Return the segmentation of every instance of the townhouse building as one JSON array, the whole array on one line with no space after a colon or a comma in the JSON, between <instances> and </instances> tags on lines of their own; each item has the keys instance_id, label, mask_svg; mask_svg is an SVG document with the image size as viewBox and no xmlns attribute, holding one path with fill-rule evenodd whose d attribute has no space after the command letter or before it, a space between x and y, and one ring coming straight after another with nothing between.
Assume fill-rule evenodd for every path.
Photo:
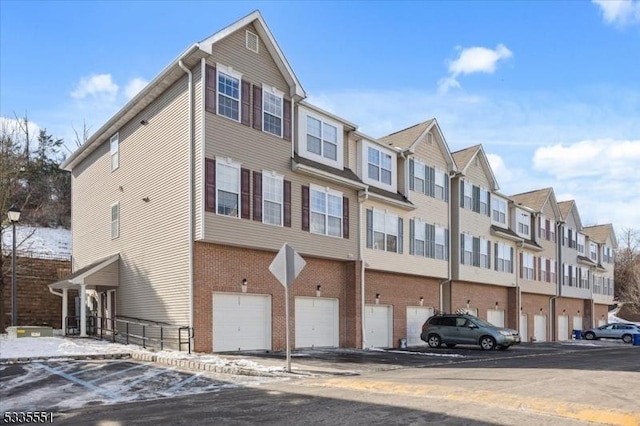
<instances>
[{"instance_id":1,"label":"townhouse building","mask_svg":"<svg viewBox=\"0 0 640 426\"><path fill-rule=\"evenodd\" d=\"M578 268L577 232L581 227L575 206L564 212L549 189L533 201L501 194L482 145L452 153L435 118L381 138L374 138L359 131L357 125L312 105L260 13L256 11L185 50L62 164L72 175L73 274L49 286L65 294L70 288L94 297L98 315L108 320L124 316L190 327L195 351L279 350L285 348L285 290L268 268L280 247L289 242L307 263L289 290L292 347L396 347L403 338L410 345L419 345L423 321L435 312L467 311L496 324L516 328L539 341L550 339L551 299L562 297L561 309L593 313L591 286L588 290L569 281L560 295L553 272L565 264ZM612 273L608 248L615 248L614 237L599 228L583 232L584 244L594 241L599 261L589 269L592 282L600 283L597 299L598 312L609 302ZM577 245L554 252L557 224L570 220ZM85 297L81 299L81 334L86 335Z\"/></svg>"}]
</instances>

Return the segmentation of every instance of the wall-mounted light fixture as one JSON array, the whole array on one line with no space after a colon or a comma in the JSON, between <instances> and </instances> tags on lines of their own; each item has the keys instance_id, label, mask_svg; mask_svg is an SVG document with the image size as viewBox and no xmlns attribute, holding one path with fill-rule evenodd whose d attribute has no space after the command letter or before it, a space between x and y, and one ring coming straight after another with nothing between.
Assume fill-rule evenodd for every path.
<instances>
[{"instance_id":1,"label":"wall-mounted light fixture","mask_svg":"<svg viewBox=\"0 0 640 426\"><path fill-rule=\"evenodd\" d=\"M150 198L149 197L146 197L142 198L142 201L147 202L151 201L150 200Z\"/></svg>"},{"instance_id":2,"label":"wall-mounted light fixture","mask_svg":"<svg viewBox=\"0 0 640 426\"><path fill-rule=\"evenodd\" d=\"M316 290L316 295L317 297L321 297L321 285L317 285Z\"/></svg>"},{"instance_id":3,"label":"wall-mounted light fixture","mask_svg":"<svg viewBox=\"0 0 640 426\"><path fill-rule=\"evenodd\" d=\"M380 300L380 293L377 293L375 299L375 303L378 304L379 304Z\"/></svg>"},{"instance_id":4,"label":"wall-mounted light fixture","mask_svg":"<svg viewBox=\"0 0 640 426\"><path fill-rule=\"evenodd\" d=\"M580 314L580 310L577 310L577 314Z\"/></svg>"},{"instance_id":5,"label":"wall-mounted light fixture","mask_svg":"<svg viewBox=\"0 0 640 426\"><path fill-rule=\"evenodd\" d=\"M470 299L467 299L466 304L468 309L470 306Z\"/></svg>"},{"instance_id":6,"label":"wall-mounted light fixture","mask_svg":"<svg viewBox=\"0 0 640 426\"><path fill-rule=\"evenodd\" d=\"M566 313L566 309L563 309L562 313L563 312L564 315Z\"/></svg>"},{"instance_id":7,"label":"wall-mounted light fixture","mask_svg":"<svg viewBox=\"0 0 640 426\"><path fill-rule=\"evenodd\" d=\"M424 297L420 297L419 302L420 306L423 306L424 301Z\"/></svg>"},{"instance_id":8,"label":"wall-mounted light fixture","mask_svg":"<svg viewBox=\"0 0 640 426\"><path fill-rule=\"evenodd\" d=\"M544 312L543 311L543 308L540 308L540 313Z\"/></svg>"},{"instance_id":9,"label":"wall-mounted light fixture","mask_svg":"<svg viewBox=\"0 0 640 426\"><path fill-rule=\"evenodd\" d=\"M246 293L247 291L248 283L246 278L245 277L242 281L241 288L243 293Z\"/></svg>"},{"instance_id":10,"label":"wall-mounted light fixture","mask_svg":"<svg viewBox=\"0 0 640 426\"><path fill-rule=\"evenodd\" d=\"M146 119L142 119L140 122L141 125L145 126L149 124L149 123Z\"/></svg>"},{"instance_id":11,"label":"wall-mounted light fixture","mask_svg":"<svg viewBox=\"0 0 640 426\"><path fill-rule=\"evenodd\" d=\"M497 300L495 303L495 309L497 310L499 307L499 303Z\"/></svg>"}]
</instances>

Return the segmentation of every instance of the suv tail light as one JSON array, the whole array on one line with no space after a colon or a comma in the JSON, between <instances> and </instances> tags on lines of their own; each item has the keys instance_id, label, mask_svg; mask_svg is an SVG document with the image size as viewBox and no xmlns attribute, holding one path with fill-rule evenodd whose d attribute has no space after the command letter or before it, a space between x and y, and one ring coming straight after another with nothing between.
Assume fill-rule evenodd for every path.
<instances>
[{"instance_id":1,"label":"suv tail light","mask_svg":"<svg viewBox=\"0 0 640 426\"><path fill-rule=\"evenodd\" d=\"M429 325L428 322L425 322L422 326L422 331L423 331L428 328Z\"/></svg>"}]
</instances>

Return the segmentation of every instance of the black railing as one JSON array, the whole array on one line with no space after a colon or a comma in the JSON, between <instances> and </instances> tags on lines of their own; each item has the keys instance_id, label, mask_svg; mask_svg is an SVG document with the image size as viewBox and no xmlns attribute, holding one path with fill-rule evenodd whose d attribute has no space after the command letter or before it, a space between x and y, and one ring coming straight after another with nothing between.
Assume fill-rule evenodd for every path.
<instances>
[{"instance_id":1,"label":"black railing","mask_svg":"<svg viewBox=\"0 0 640 426\"><path fill-rule=\"evenodd\" d=\"M191 340L193 336L191 327L183 326L168 323L123 316L119 316L114 319L90 315L86 317L87 322L86 329L87 335L105 340L127 344L137 344L145 348L153 348L164 350L165 346L172 347L176 346L180 352L186 344L188 353L191 353ZM65 335L80 335L80 317L70 316L65 318Z\"/></svg>"}]
</instances>

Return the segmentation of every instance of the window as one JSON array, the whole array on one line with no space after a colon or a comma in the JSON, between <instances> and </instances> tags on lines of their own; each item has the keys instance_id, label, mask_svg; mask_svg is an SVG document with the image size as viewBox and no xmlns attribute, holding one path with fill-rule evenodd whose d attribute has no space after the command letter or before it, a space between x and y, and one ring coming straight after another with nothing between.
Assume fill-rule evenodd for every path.
<instances>
[{"instance_id":1,"label":"window","mask_svg":"<svg viewBox=\"0 0 640 426\"><path fill-rule=\"evenodd\" d=\"M403 249L403 219L394 214L387 213L381 210L367 209L367 215L366 219L367 233L366 240L367 248L371 248L379 250L402 253ZM414 251L411 248L410 252Z\"/></svg>"},{"instance_id":2,"label":"window","mask_svg":"<svg viewBox=\"0 0 640 426\"><path fill-rule=\"evenodd\" d=\"M530 214L524 212L520 210L517 210L517 233L526 238L531 238L530 231Z\"/></svg>"},{"instance_id":3,"label":"window","mask_svg":"<svg viewBox=\"0 0 640 426\"><path fill-rule=\"evenodd\" d=\"M540 271L539 275L538 280L543 282L548 280L547 271L547 259L544 257L540 257Z\"/></svg>"},{"instance_id":4,"label":"window","mask_svg":"<svg viewBox=\"0 0 640 426\"><path fill-rule=\"evenodd\" d=\"M263 131L267 132L279 137L282 137L282 124L283 102L283 95L274 90L272 94L266 90L263 90Z\"/></svg>"},{"instance_id":5,"label":"window","mask_svg":"<svg viewBox=\"0 0 640 426\"><path fill-rule=\"evenodd\" d=\"M343 203L342 194L334 191L316 186L312 186L310 192L311 204L310 202L311 218L310 231L313 233L338 237L342 237Z\"/></svg>"},{"instance_id":6,"label":"window","mask_svg":"<svg viewBox=\"0 0 640 426\"><path fill-rule=\"evenodd\" d=\"M533 255L528 253L522 253L522 272L521 277L528 280L534 280L534 265L535 259Z\"/></svg>"},{"instance_id":7,"label":"window","mask_svg":"<svg viewBox=\"0 0 640 426\"><path fill-rule=\"evenodd\" d=\"M310 116L307 116L307 139L307 151L334 161L337 161L337 137L338 133L336 127Z\"/></svg>"},{"instance_id":8,"label":"window","mask_svg":"<svg viewBox=\"0 0 640 426\"><path fill-rule=\"evenodd\" d=\"M218 66L218 99L217 97L218 105L217 110L218 114L225 116L236 121L240 121L239 105L240 103L240 76L234 76L219 70L220 66Z\"/></svg>"},{"instance_id":9,"label":"window","mask_svg":"<svg viewBox=\"0 0 640 426\"><path fill-rule=\"evenodd\" d=\"M216 170L216 177L217 189L216 200L217 204L216 209L217 214L238 217L240 209L240 165L229 161L225 162L217 161Z\"/></svg>"},{"instance_id":10,"label":"window","mask_svg":"<svg viewBox=\"0 0 640 426\"><path fill-rule=\"evenodd\" d=\"M556 283L556 271L557 267L556 262L554 259L550 259L550 269L549 267L550 275L550 282L555 283Z\"/></svg>"},{"instance_id":11,"label":"window","mask_svg":"<svg viewBox=\"0 0 640 426\"><path fill-rule=\"evenodd\" d=\"M473 265L473 236L469 234L462 234L461 236L462 254L461 263L465 265Z\"/></svg>"},{"instance_id":12,"label":"window","mask_svg":"<svg viewBox=\"0 0 640 426\"><path fill-rule=\"evenodd\" d=\"M544 216L539 216L539 232L538 234L540 239L548 239L546 225L547 224L546 220Z\"/></svg>"},{"instance_id":13,"label":"window","mask_svg":"<svg viewBox=\"0 0 640 426\"><path fill-rule=\"evenodd\" d=\"M513 273L512 263L513 255L513 248L509 246L502 243L496 243L495 247L496 251L496 270L502 272Z\"/></svg>"},{"instance_id":14,"label":"window","mask_svg":"<svg viewBox=\"0 0 640 426\"><path fill-rule=\"evenodd\" d=\"M564 246L568 246L569 242L569 229L568 227L564 227L563 230L563 234L562 245Z\"/></svg>"},{"instance_id":15,"label":"window","mask_svg":"<svg viewBox=\"0 0 640 426\"><path fill-rule=\"evenodd\" d=\"M262 196L263 207L263 223L282 226L283 222L283 191L284 181L283 177L272 173L262 173L263 197Z\"/></svg>"},{"instance_id":16,"label":"window","mask_svg":"<svg viewBox=\"0 0 640 426\"><path fill-rule=\"evenodd\" d=\"M463 207L466 209L472 209L473 200L472 193L472 186L471 184L464 181L460 181L463 186Z\"/></svg>"},{"instance_id":17,"label":"window","mask_svg":"<svg viewBox=\"0 0 640 426\"><path fill-rule=\"evenodd\" d=\"M490 241L480 237L480 265L478 266L489 269L491 268L490 257Z\"/></svg>"},{"instance_id":18,"label":"window","mask_svg":"<svg viewBox=\"0 0 640 426\"><path fill-rule=\"evenodd\" d=\"M435 170L435 198L440 199L438 200L448 201L448 177L446 173L440 170Z\"/></svg>"},{"instance_id":19,"label":"window","mask_svg":"<svg viewBox=\"0 0 640 426\"><path fill-rule=\"evenodd\" d=\"M448 229L443 227L435 226L435 258L441 260L448 260Z\"/></svg>"},{"instance_id":20,"label":"window","mask_svg":"<svg viewBox=\"0 0 640 426\"><path fill-rule=\"evenodd\" d=\"M556 233L555 228L556 230L556 225L554 220L551 220L549 223L549 228L550 240L554 242L556 242Z\"/></svg>"},{"instance_id":21,"label":"window","mask_svg":"<svg viewBox=\"0 0 640 426\"><path fill-rule=\"evenodd\" d=\"M577 237L577 248L579 253L583 255L585 254L585 236L581 234L578 234Z\"/></svg>"},{"instance_id":22,"label":"window","mask_svg":"<svg viewBox=\"0 0 640 426\"><path fill-rule=\"evenodd\" d=\"M487 190L480 188L480 213L488 216L489 214L489 193Z\"/></svg>"},{"instance_id":23,"label":"window","mask_svg":"<svg viewBox=\"0 0 640 426\"><path fill-rule=\"evenodd\" d=\"M582 288L589 289L588 268L582 268L581 266L580 271L580 287Z\"/></svg>"},{"instance_id":24,"label":"window","mask_svg":"<svg viewBox=\"0 0 640 426\"><path fill-rule=\"evenodd\" d=\"M612 263L613 256L612 255L612 250L610 247L604 246L602 248L602 261L605 263Z\"/></svg>"},{"instance_id":25,"label":"window","mask_svg":"<svg viewBox=\"0 0 640 426\"><path fill-rule=\"evenodd\" d=\"M119 237L119 226L120 212L119 203L118 203L111 205L111 238L114 239Z\"/></svg>"},{"instance_id":26,"label":"window","mask_svg":"<svg viewBox=\"0 0 640 426\"><path fill-rule=\"evenodd\" d=\"M497 198L492 199L492 220L497 223L505 225L507 224L506 219L507 204L505 200Z\"/></svg>"},{"instance_id":27,"label":"window","mask_svg":"<svg viewBox=\"0 0 640 426\"><path fill-rule=\"evenodd\" d=\"M392 159L390 155L372 147L368 147L368 178L382 183L388 185L392 185Z\"/></svg>"},{"instance_id":28,"label":"window","mask_svg":"<svg viewBox=\"0 0 640 426\"><path fill-rule=\"evenodd\" d=\"M117 133L110 138L110 149L111 167L111 171L114 171L119 168L119 133Z\"/></svg>"},{"instance_id":29,"label":"window","mask_svg":"<svg viewBox=\"0 0 640 426\"><path fill-rule=\"evenodd\" d=\"M592 242L590 242L590 259L595 262L599 261L598 260L597 253L597 244Z\"/></svg>"},{"instance_id":30,"label":"window","mask_svg":"<svg viewBox=\"0 0 640 426\"><path fill-rule=\"evenodd\" d=\"M419 220L415 220L414 225L414 254L420 256L426 256L426 251L425 249L426 245L426 224Z\"/></svg>"},{"instance_id":31,"label":"window","mask_svg":"<svg viewBox=\"0 0 640 426\"><path fill-rule=\"evenodd\" d=\"M426 193L425 176L425 165L421 162L415 160L413 170L414 168L413 180L414 190L421 193Z\"/></svg>"}]
</instances>

